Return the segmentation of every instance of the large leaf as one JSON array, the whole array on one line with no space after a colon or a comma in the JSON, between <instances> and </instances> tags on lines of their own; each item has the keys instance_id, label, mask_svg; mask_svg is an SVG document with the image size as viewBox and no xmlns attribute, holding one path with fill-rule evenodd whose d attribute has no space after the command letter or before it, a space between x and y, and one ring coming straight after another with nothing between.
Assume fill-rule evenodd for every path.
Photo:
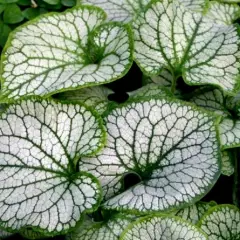
<instances>
[{"instance_id":1,"label":"large leaf","mask_svg":"<svg viewBox=\"0 0 240 240\"><path fill-rule=\"evenodd\" d=\"M0 226L13 231L17 231L22 227L35 227L36 230L40 230L44 233L51 234L62 233L75 226L80 219L83 213L95 210L98 205L101 198L101 192L98 181L91 175L83 172L79 173L76 169L76 164L80 156L92 155L102 147L104 138L104 133L102 124L98 117L85 107L75 104L70 104L38 99L20 101L15 104L8 107L5 113L2 113L0 123Z\"/></svg>"},{"instance_id":2,"label":"large leaf","mask_svg":"<svg viewBox=\"0 0 240 240\"><path fill-rule=\"evenodd\" d=\"M176 214L176 216L178 216L190 222L195 225L206 212L207 210L216 205L217 205L217 203L213 201L209 202L197 202L197 203L190 206L186 208L180 209Z\"/></svg>"},{"instance_id":3,"label":"large leaf","mask_svg":"<svg viewBox=\"0 0 240 240\"><path fill-rule=\"evenodd\" d=\"M208 235L208 239L211 240L236 240L240 239L240 212L238 208L232 205L219 205L209 209L209 210L202 218L199 223L199 225L204 232Z\"/></svg>"},{"instance_id":4,"label":"large leaf","mask_svg":"<svg viewBox=\"0 0 240 240\"><path fill-rule=\"evenodd\" d=\"M139 14L133 25L135 40L135 60L146 75L158 75L163 68L168 68L174 75L174 82L178 76L182 75L186 83L193 85L211 84L220 86L226 91L232 93L238 89L239 70L240 64L238 60L239 50L238 44L239 40L238 34L236 26L228 26L217 24L215 22L199 13L191 11L184 7L177 1L165 0L154 2L147 7L146 10Z\"/></svg>"},{"instance_id":5,"label":"large leaf","mask_svg":"<svg viewBox=\"0 0 240 240\"><path fill-rule=\"evenodd\" d=\"M87 224L84 224L72 232L67 236L67 240L119 240L119 236L128 225L132 222L133 218L128 217L121 214L116 214L118 215L113 215L111 218L106 221L100 222L94 222L88 221Z\"/></svg>"},{"instance_id":6,"label":"large leaf","mask_svg":"<svg viewBox=\"0 0 240 240\"><path fill-rule=\"evenodd\" d=\"M140 219L130 225L123 233L120 238L120 240L147 240L145 239L152 240L207 240L207 236L197 227L181 219L176 217L172 217L157 215L151 215Z\"/></svg>"},{"instance_id":7,"label":"large leaf","mask_svg":"<svg viewBox=\"0 0 240 240\"><path fill-rule=\"evenodd\" d=\"M176 207L182 207L198 200L210 189L217 179L220 173L219 162L220 154L217 134L215 124L216 118L186 103L176 101L168 99L147 99L139 101L131 102L112 110L105 119L108 136L106 147L93 158L83 158L80 162L80 169L87 170L98 178L102 185L105 197L108 201L103 204L105 208L124 210L135 210L141 212L165 210ZM129 173L134 173L138 175L142 182L117 195L121 189L122 178Z\"/></svg>"},{"instance_id":8,"label":"large leaf","mask_svg":"<svg viewBox=\"0 0 240 240\"><path fill-rule=\"evenodd\" d=\"M103 23L106 17L104 12L100 8L85 6L73 8L63 13L53 13L39 17L18 28L11 36L3 53L2 62L2 92L4 97L16 99L24 96L33 95L47 96L57 92L110 82L123 76L129 69L132 63L132 37L130 29L127 25L123 25L116 23Z\"/></svg>"},{"instance_id":9,"label":"large leaf","mask_svg":"<svg viewBox=\"0 0 240 240\"><path fill-rule=\"evenodd\" d=\"M105 87L101 86L95 86L93 87L85 88L73 91L68 91L61 93L56 96L56 98L64 100L75 101L82 103L84 103L87 105L92 107L100 114L104 113L107 109L109 103L108 96L109 95L113 93L113 91Z\"/></svg>"}]
</instances>

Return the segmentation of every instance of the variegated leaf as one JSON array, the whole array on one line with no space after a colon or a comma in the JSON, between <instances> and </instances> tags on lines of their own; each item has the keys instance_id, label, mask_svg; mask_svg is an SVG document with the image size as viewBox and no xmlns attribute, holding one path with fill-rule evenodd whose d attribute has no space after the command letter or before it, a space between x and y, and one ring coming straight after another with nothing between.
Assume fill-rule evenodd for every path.
<instances>
[{"instance_id":1,"label":"variegated leaf","mask_svg":"<svg viewBox=\"0 0 240 240\"><path fill-rule=\"evenodd\" d=\"M198 224L201 228L207 235L209 240L236 240L240 239L240 212L238 208L232 205L217 205L209 210L202 218Z\"/></svg>"},{"instance_id":2,"label":"variegated leaf","mask_svg":"<svg viewBox=\"0 0 240 240\"><path fill-rule=\"evenodd\" d=\"M120 240L147 240L145 239L152 240L207 240L207 236L200 229L193 225L179 218L175 217L164 216L158 215L151 215L140 219L130 225L123 233L120 238Z\"/></svg>"},{"instance_id":3,"label":"variegated leaf","mask_svg":"<svg viewBox=\"0 0 240 240\"><path fill-rule=\"evenodd\" d=\"M238 87L239 71L240 63L238 59L239 55L239 38L236 26L227 26L219 24L202 15L201 13L190 11L176 0L153 1L137 18L133 23L135 46L135 52L134 54L135 60L146 75L158 75L162 69L167 68L174 74L174 82L181 75L187 84L192 85L197 85L210 84L219 86L225 91L231 93L236 91Z\"/></svg>"},{"instance_id":4,"label":"variegated leaf","mask_svg":"<svg viewBox=\"0 0 240 240\"><path fill-rule=\"evenodd\" d=\"M139 212L158 211L165 211L169 209L182 207L200 199L211 187L215 182L220 174L219 162L220 158L220 153L215 123L216 118L207 113L185 103L167 99L146 99L144 100L131 102L124 105L111 111L105 118L106 125L108 136L106 147L93 158L82 158L80 162L80 170L85 170L96 176L100 181L102 185L106 201L103 206L108 209L129 210L135 210ZM138 175L142 182L131 187L127 190L121 193L122 179L127 173L134 173Z\"/></svg>"},{"instance_id":5,"label":"variegated leaf","mask_svg":"<svg viewBox=\"0 0 240 240\"><path fill-rule=\"evenodd\" d=\"M132 38L132 34L129 26L118 23L104 23L106 17L104 12L99 8L87 6L80 6L66 11L62 13L53 13L39 17L16 29L11 35L2 56L2 98L7 98L16 99L27 96L35 95L48 96L58 92L107 83L122 77L130 68L132 64L132 51L133 45Z\"/></svg>"},{"instance_id":6,"label":"variegated leaf","mask_svg":"<svg viewBox=\"0 0 240 240\"><path fill-rule=\"evenodd\" d=\"M23 100L9 106L0 118L0 218L0 226L15 232L24 227L31 227L51 235L65 232L76 225L84 212L89 212L95 210L98 206L101 199L101 190L98 182L90 173L78 172L76 168L77 161L80 157L95 154L103 145L105 137L102 122L98 116L90 110L83 106L76 104L69 104L58 102L52 100L32 99Z\"/></svg>"}]
</instances>

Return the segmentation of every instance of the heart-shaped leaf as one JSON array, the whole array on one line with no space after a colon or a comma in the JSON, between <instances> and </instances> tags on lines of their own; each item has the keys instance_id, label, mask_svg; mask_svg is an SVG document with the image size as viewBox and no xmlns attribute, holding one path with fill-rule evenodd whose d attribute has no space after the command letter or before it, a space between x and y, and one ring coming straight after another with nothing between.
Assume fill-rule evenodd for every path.
<instances>
[{"instance_id":1,"label":"heart-shaped leaf","mask_svg":"<svg viewBox=\"0 0 240 240\"><path fill-rule=\"evenodd\" d=\"M23 227L33 227L42 231L42 233L53 234L65 233L70 228L74 227L81 217L83 213L95 210L98 206L101 199L101 190L98 182L92 175L83 172L79 173L76 169L76 163L80 157L94 154L102 147L105 135L101 120L93 113L85 107L80 105L57 102L51 100L34 99L28 100L20 101L13 105L9 105L6 112L2 113L0 121L0 206L0 226L13 231L17 231Z\"/></svg>"},{"instance_id":2,"label":"heart-shaped leaf","mask_svg":"<svg viewBox=\"0 0 240 240\"><path fill-rule=\"evenodd\" d=\"M105 118L108 135L107 143L104 149L98 153L96 157L92 158L82 158L80 162L80 169L88 171L97 177L100 181L102 185L106 201L103 206L108 209L129 210L135 210L139 212L157 211L161 211L176 207L182 207L200 199L212 186L215 182L220 174L219 162L220 155L218 139L215 125L216 121L215 117L186 103L166 98L167 99L153 99L133 101L111 111ZM122 179L129 173L133 173L137 174L141 182L118 195L122 186Z\"/></svg>"},{"instance_id":3,"label":"heart-shaped leaf","mask_svg":"<svg viewBox=\"0 0 240 240\"><path fill-rule=\"evenodd\" d=\"M228 25L232 24L236 19L240 17L240 7L236 4L228 4L212 1L210 1L209 4L208 10L206 16L213 19L218 22L221 23Z\"/></svg>"},{"instance_id":4,"label":"heart-shaped leaf","mask_svg":"<svg viewBox=\"0 0 240 240\"><path fill-rule=\"evenodd\" d=\"M232 205L227 205L223 204L225 205L218 205L210 209L209 210L202 218L198 224L201 228L207 235L209 240L236 240L240 239L240 212L238 208Z\"/></svg>"},{"instance_id":5,"label":"heart-shaped leaf","mask_svg":"<svg viewBox=\"0 0 240 240\"><path fill-rule=\"evenodd\" d=\"M132 50L133 46L131 30L127 25L123 25L119 23L103 23L106 17L104 12L99 8L87 6L80 6L82 7L73 8L62 13L53 13L39 17L18 28L14 32L11 36L3 53L2 60L2 92L3 98L9 98L16 99L26 96L35 95L48 96L52 94L66 90L71 90L88 86L101 84L113 81L123 76L129 69L132 63Z\"/></svg>"},{"instance_id":6,"label":"heart-shaped leaf","mask_svg":"<svg viewBox=\"0 0 240 240\"><path fill-rule=\"evenodd\" d=\"M226 91L230 93L235 92L239 86L238 85L240 63L238 59L239 53L239 38L236 26L230 26L220 25L199 13L190 11L177 1L165 0L151 3L137 18L133 24L135 40L135 60L146 75L158 75L163 68L168 68L172 73L174 77L173 82L173 87L178 77L182 76L186 83L192 85L196 85L211 84L220 86Z\"/></svg>"},{"instance_id":7,"label":"heart-shaped leaf","mask_svg":"<svg viewBox=\"0 0 240 240\"><path fill-rule=\"evenodd\" d=\"M176 213L176 217L177 216L190 222L195 225L200 219L207 211L207 210L216 205L217 205L217 203L213 201L209 202L197 202L197 203L186 208L181 209Z\"/></svg>"},{"instance_id":8,"label":"heart-shaped leaf","mask_svg":"<svg viewBox=\"0 0 240 240\"><path fill-rule=\"evenodd\" d=\"M113 91L105 87L101 86L95 86L93 87L85 88L73 91L68 91L61 93L60 93L55 97L58 99L73 101L78 101L76 102L84 103L87 105L92 107L100 114L104 113L107 109L108 105L110 101L108 99L108 95L113 93Z\"/></svg>"},{"instance_id":9,"label":"heart-shaped leaf","mask_svg":"<svg viewBox=\"0 0 240 240\"><path fill-rule=\"evenodd\" d=\"M134 219L129 217L121 214L118 214L111 217L111 218L106 221L100 222L92 222L90 221L86 224L84 224L72 232L68 235L67 236L67 240L119 240L119 236L123 231L133 220Z\"/></svg>"},{"instance_id":10,"label":"heart-shaped leaf","mask_svg":"<svg viewBox=\"0 0 240 240\"><path fill-rule=\"evenodd\" d=\"M207 240L207 237L200 229L193 225L177 217L173 217L157 215L151 215L140 219L132 223L123 233L120 238L120 240L147 240L145 239L152 240L166 240L164 239L171 240Z\"/></svg>"}]
</instances>

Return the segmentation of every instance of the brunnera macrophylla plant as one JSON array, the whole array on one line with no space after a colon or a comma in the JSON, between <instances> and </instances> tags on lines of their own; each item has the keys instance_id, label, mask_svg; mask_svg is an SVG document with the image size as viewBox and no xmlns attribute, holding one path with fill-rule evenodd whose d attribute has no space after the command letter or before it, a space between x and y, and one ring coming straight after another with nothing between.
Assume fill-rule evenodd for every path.
<instances>
[{"instance_id":1,"label":"brunnera macrophylla plant","mask_svg":"<svg viewBox=\"0 0 240 240\"><path fill-rule=\"evenodd\" d=\"M240 88L239 35L237 25L232 23L240 16L240 8L236 3L199 0L124 1L84 0L76 7L61 13L52 13L41 16L17 28L11 33L1 57L1 76L0 157L0 225L2 237L18 232L26 238L35 239L64 234L68 240L80 240L95 239L120 240L150 239L213 239L214 235L221 239L239 239L239 209L231 205L218 205L214 202L200 202L214 185L221 174L230 175L234 174L237 187L237 163L236 150L240 145L239 92ZM134 59L143 73L143 87L128 93L129 99L123 104L111 103L107 97L114 92L103 85L121 78L130 70ZM188 91L178 86L180 76L186 85L194 86L194 90ZM124 179L131 174L138 181L128 187ZM238 200L236 186L232 192L237 206Z\"/></svg>"}]
</instances>

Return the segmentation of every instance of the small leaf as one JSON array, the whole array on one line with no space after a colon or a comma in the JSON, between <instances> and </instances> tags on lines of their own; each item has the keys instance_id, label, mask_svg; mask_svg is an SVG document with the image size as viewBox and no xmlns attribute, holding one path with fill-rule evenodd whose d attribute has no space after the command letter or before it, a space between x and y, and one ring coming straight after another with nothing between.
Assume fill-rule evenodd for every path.
<instances>
[{"instance_id":1,"label":"small leaf","mask_svg":"<svg viewBox=\"0 0 240 240\"><path fill-rule=\"evenodd\" d=\"M26 8L22 13L25 18L29 20L33 19L38 16L40 15L40 9L38 8Z\"/></svg>"},{"instance_id":2,"label":"small leaf","mask_svg":"<svg viewBox=\"0 0 240 240\"><path fill-rule=\"evenodd\" d=\"M173 78L173 77L170 71L166 69L163 69L159 75L157 76L150 77L152 82L157 84L161 86L168 87L170 88L172 84Z\"/></svg>"},{"instance_id":3,"label":"small leaf","mask_svg":"<svg viewBox=\"0 0 240 240\"><path fill-rule=\"evenodd\" d=\"M132 35L129 26L116 23L108 23L102 24L105 19L105 14L101 9L87 6L82 6L70 9L63 13L54 13L50 15L43 16L25 25L18 28L11 36L6 49L3 53L2 64L3 62L2 75L2 90L3 98L10 98L17 99L24 96L35 95L48 96L58 92L77 89L94 85L98 85L116 80L126 74L130 68L132 63Z\"/></svg>"},{"instance_id":4,"label":"small leaf","mask_svg":"<svg viewBox=\"0 0 240 240\"><path fill-rule=\"evenodd\" d=\"M110 21L116 21L128 23L129 22L133 20L136 15L144 9L144 7L152 0L117 0L119 1L113 0L107 0L109 1L103 0L81 0L80 4L84 4L97 6L101 8L107 13L108 19Z\"/></svg>"},{"instance_id":5,"label":"small leaf","mask_svg":"<svg viewBox=\"0 0 240 240\"><path fill-rule=\"evenodd\" d=\"M99 114L103 114L107 109L110 101L108 99L108 95L113 93L114 92L105 87L101 86L97 86L93 87L85 88L73 91L68 91L61 93L57 94L55 97L58 99L73 101L78 101L76 102L84 103L89 106L94 108Z\"/></svg>"},{"instance_id":6,"label":"small leaf","mask_svg":"<svg viewBox=\"0 0 240 240\"><path fill-rule=\"evenodd\" d=\"M195 225L205 213L208 209L216 205L217 205L217 203L213 201L209 202L197 202L197 203L186 208L184 208L180 210L176 213L176 217L177 216L190 222Z\"/></svg>"},{"instance_id":7,"label":"small leaf","mask_svg":"<svg viewBox=\"0 0 240 240\"><path fill-rule=\"evenodd\" d=\"M236 92L238 86L239 70L240 64L238 60L239 52L239 48L238 44L239 40L238 32L236 26L228 26L217 24L201 14L189 10L176 1L164 0L163 1L153 2L142 12L138 16L133 25L135 41L135 60L146 75L158 75L162 69L167 68L174 74L174 79L181 75L186 83L190 85L197 85L210 84L219 86L229 93Z\"/></svg>"},{"instance_id":8,"label":"small leaf","mask_svg":"<svg viewBox=\"0 0 240 240\"><path fill-rule=\"evenodd\" d=\"M98 117L85 107L80 105L57 102L51 100L31 99L20 101L8 107L5 113L2 114L0 121L0 167L0 187L1 191L0 206L0 215L1 227L17 232L23 227L32 227L37 231L51 235L64 233L76 225L84 212L94 211L98 206L101 199L101 190L98 182L92 175L82 172L77 172L75 165L80 157L93 154L102 147L104 138L104 133L101 121Z\"/></svg>"},{"instance_id":9,"label":"small leaf","mask_svg":"<svg viewBox=\"0 0 240 240\"><path fill-rule=\"evenodd\" d=\"M32 240L38 239L42 239L46 238L46 236L39 232L32 229L26 228L24 228L20 230L19 233L21 236L27 239L34 239Z\"/></svg>"},{"instance_id":10,"label":"small leaf","mask_svg":"<svg viewBox=\"0 0 240 240\"><path fill-rule=\"evenodd\" d=\"M51 5L56 5L60 3L60 0L42 0L45 2Z\"/></svg>"},{"instance_id":11,"label":"small leaf","mask_svg":"<svg viewBox=\"0 0 240 240\"><path fill-rule=\"evenodd\" d=\"M157 96L155 97L168 96L172 96L172 94L169 90L168 88L165 88L161 86L157 85L153 83L151 84L149 84L142 87L141 88L131 92L128 92L128 94L130 97L130 99L137 99L145 97L152 97Z\"/></svg>"},{"instance_id":12,"label":"small leaf","mask_svg":"<svg viewBox=\"0 0 240 240\"><path fill-rule=\"evenodd\" d=\"M210 209L209 210L202 218L198 224L201 228L207 235L209 240L217 240L215 239L222 240L236 240L240 239L240 212L238 208L232 205L228 205L223 204L225 205L218 205Z\"/></svg>"},{"instance_id":13,"label":"small leaf","mask_svg":"<svg viewBox=\"0 0 240 240\"><path fill-rule=\"evenodd\" d=\"M5 4L15 3L19 1L17 0L0 0L0 3Z\"/></svg>"},{"instance_id":14,"label":"small leaf","mask_svg":"<svg viewBox=\"0 0 240 240\"><path fill-rule=\"evenodd\" d=\"M0 37L1 35L0 40L0 46L3 47L4 47L10 33L12 31L10 27L2 22L1 20L0 22Z\"/></svg>"},{"instance_id":15,"label":"small leaf","mask_svg":"<svg viewBox=\"0 0 240 240\"><path fill-rule=\"evenodd\" d=\"M5 4L0 4L0 14L4 11L7 5Z\"/></svg>"},{"instance_id":16,"label":"small leaf","mask_svg":"<svg viewBox=\"0 0 240 240\"><path fill-rule=\"evenodd\" d=\"M140 219L132 223L121 235L120 240L147 240L145 239L152 240L160 239L163 240L207 240L206 236L200 229L193 225L179 218L159 215L151 215Z\"/></svg>"},{"instance_id":17,"label":"small leaf","mask_svg":"<svg viewBox=\"0 0 240 240\"><path fill-rule=\"evenodd\" d=\"M0 230L0 235L1 239L4 239L9 237L13 235L14 234L3 230Z\"/></svg>"},{"instance_id":18,"label":"small leaf","mask_svg":"<svg viewBox=\"0 0 240 240\"><path fill-rule=\"evenodd\" d=\"M119 236L123 231L133 220L134 219L129 217L121 214L117 214L119 215L115 215L108 220L103 222L88 222L88 225L84 224L68 235L67 236L67 240L119 240Z\"/></svg>"},{"instance_id":19,"label":"small leaf","mask_svg":"<svg viewBox=\"0 0 240 240\"><path fill-rule=\"evenodd\" d=\"M229 3L240 3L240 0L217 0L218 2Z\"/></svg>"},{"instance_id":20,"label":"small leaf","mask_svg":"<svg viewBox=\"0 0 240 240\"><path fill-rule=\"evenodd\" d=\"M123 105L113 110L104 118L108 135L107 143L104 149L98 153L96 157L88 158L82 158L79 164L81 170L88 171L98 178L102 185L104 196L106 201L103 205L104 209L127 210L139 212L160 211L165 211L174 208L180 208L200 199L213 185L218 178L220 174L219 160L220 156L219 146L215 123L216 118L183 102L167 99L138 100ZM130 173L134 173L140 178L140 182L124 191L121 189L124 176Z\"/></svg>"},{"instance_id":21,"label":"small leaf","mask_svg":"<svg viewBox=\"0 0 240 240\"><path fill-rule=\"evenodd\" d=\"M15 24L20 22L23 21L24 18L22 14L21 10L18 5L14 4L8 4L6 8L3 15L3 21L6 23L11 24Z\"/></svg>"},{"instance_id":22,"label":"small leaf","mask_svg":"<svg viewBox=\"0 0 240 240\"><path fill-rule=\"evenodd\" d=\"M204 10L207 6L208 5L208 1L206 0L179 0L179 2L189 9L195 11L201 12L204 11Z\"/></svg>"},{"instance_id":23,"label":"small leaf","mask_svg":"<svg viewBox=\"0 0 240 240\"><path fill-rule=\"evenodd\" d=\"M234 163L232 153L229 151L222 151L222 174L227 176L231 176L234 172Z\"/></svg>"},{"instance_id":24,"label":"small leaf","mask_svg":"<svg viewBox=\"0 0 240 240\"><path fill-rule=\"evenodd\" d=\"M219 126L220 136L222 147L223 149L239 147L240 145L240 120L235 120L228 118L224 118L220 124Z\"/></svg>"},{"instance_id":25,"label":"small leaf","mask_svg":"<svg viewBox=\"0 0 240 240\"><path fill-rule=\"evenodd\" d=\"M225 23L223 24L229 25L233 23L236 19L240 17L240 7L236 4L228 4L212 1L210 1L209 3L209 7L206 16L215 20L220 23Z\"/></svg>"},{"instance_id":26,"label":"small leaf","mask_svg":"<svg viewBox=\"0 0 240 240\"><path fill-rule=\"evenodd\" d=\"M18 5L25 6L31 6L31 0L18 0L17 3Z\"/></svg>"},{"instance_id":27,"label":"small leaf","mask_svg":"<svg viewBox=\"0 0 240 240\"><path fill-rule=\"evenodd\" d=\"M193 97L189 99L189 101L203 108L222 116L227 116L230 114L225 106L226 96L222 91L218 89L214 89L208 90L207 89L203 87L192 93Z\"/></svg>"},{"instance_id":28,"label":"small leaf","mask_svg":"<svg viewBox=\"0 0 240 240\"><path fill-rule=\"evenodd\" d=\"M76 0L61 0L62 5L69 7L72 7L76 5Z\"/></svg>"}]
</instances>

